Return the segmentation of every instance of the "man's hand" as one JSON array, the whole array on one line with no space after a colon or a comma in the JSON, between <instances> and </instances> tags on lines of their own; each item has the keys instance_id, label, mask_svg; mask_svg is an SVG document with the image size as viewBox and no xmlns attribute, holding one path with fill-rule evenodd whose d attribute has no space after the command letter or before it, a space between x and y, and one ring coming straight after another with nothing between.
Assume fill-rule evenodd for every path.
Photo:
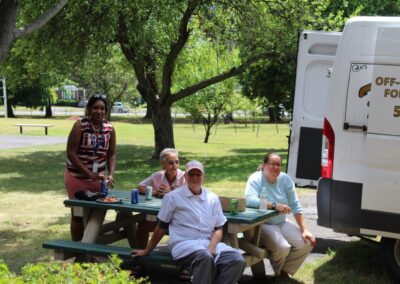
<instances>
[{"instance_id":1,"label":"man's hand","mask_svg":"<svg viewBox=\"0 0 400 284\"><path fill-rule=\"evenodd\" d=\"M208 249L208 251L212 254L210 255L215 256L217 254L216 251L216 247L212 245L209 245L207 249Z\"/></svg>"},{"instance_id":2,"label":"man's hand","mask_svg":"<svg viewBox=\"0 0 400 284\"><path fill-rule=\"evenodd\" d=\"M129 253L133 256L131 257L136 257L145 256L149 254L146 250L142 249L144 250L133 250Z\"/></svg>"}]
</instances>

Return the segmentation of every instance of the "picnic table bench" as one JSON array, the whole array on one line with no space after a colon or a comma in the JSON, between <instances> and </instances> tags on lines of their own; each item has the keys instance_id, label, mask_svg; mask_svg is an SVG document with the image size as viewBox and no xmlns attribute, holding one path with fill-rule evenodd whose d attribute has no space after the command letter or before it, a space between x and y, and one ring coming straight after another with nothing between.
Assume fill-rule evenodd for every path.
<instances>
[{"instance_id":1,"label":"picnic table bench","mask_svg":"<svg viewBox=\"0 0 400 284\"><path fill-rule=\"evenodd\" d=\"M40 127L45 128L45 135L48 135L48 129L49 127L53 127L55 125L51 124L32 124L16 123L18 124L14 124L14 126L20 127L20 134L24 133L23 132L23 127Z\"/></svg>"},{"instance_id":2,"label":"picnic table bench","mask_svg":"<svg viewBox=\"0 0 400 284\"><path fill-rule=\"evenodd\" d=\"M60 260L65 260L74 256L74 253L78 253L106 257L112 254L118 255L122 260L129 261L133 261L132 255L129 253L134 249L129 247L113 246L104 244L90 243L76 242L68 240L57 239L48 241L42 244L43 248L54 250L54 258ZM180 267L172 258L170 253L167 249L167 247L156 247L151 253L150 255L141 257L136 259L138 264L139 264L146 270L160 269L167 270L178 275Z\"/></svg>"}]
</instances>

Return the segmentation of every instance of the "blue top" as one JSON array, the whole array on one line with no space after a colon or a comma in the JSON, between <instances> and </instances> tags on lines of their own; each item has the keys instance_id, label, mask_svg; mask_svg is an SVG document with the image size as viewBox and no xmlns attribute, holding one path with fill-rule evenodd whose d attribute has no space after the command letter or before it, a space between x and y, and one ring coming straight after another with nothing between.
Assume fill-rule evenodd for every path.
<instances>
[{"instance_id":1,"label":"blue top","mask_svg":"<svg viewBox=\"0 0 400 284\"><path fill-rule=\"evenodd\" d=\"M288 205L292 210L292 214L303 213L302 209L295 190L294 184L290 176L285 173L280 173L278 177L276 182L272 184L268 182L264 175L262 169L252 174L247 181L245 194L246 200L246 207L259 208L260 200L260 194L267 193L267 198L269 202L274 202ZM285 214L280 214L272 218L266 223L271 224L280 224L285 222L286 218Z\"/></svg>"}]
</instances>

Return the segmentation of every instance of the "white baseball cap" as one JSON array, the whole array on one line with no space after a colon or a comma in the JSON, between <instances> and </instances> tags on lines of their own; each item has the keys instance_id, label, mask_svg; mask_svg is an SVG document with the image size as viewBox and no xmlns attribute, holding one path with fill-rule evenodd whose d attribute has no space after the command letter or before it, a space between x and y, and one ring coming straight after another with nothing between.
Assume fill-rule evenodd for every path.
<instances>
[{"instance_id":1,"label":"white baseball cap","mask_svg":"<svg viewBox=\"0 0 400 284\"><path fill-rule=\"evenodd\" d=\"M188 162L185 167L185 172L187 173L194 169L196 169L200 171L204 174L204 167L202 163L196 160L191 160L193 161Z\"/></svg>"}]
</instances>

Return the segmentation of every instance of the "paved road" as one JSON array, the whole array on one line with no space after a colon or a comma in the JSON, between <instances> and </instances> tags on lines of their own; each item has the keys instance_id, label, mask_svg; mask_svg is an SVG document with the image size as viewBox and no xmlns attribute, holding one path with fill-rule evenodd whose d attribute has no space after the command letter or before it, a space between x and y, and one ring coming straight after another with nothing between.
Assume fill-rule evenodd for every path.
<instances>
[{"instance_id":1,"label":"paved road","mask_svg":"<svg viewBox=\"0 0 400 284\"><path fill-rule=\"evenodd\" d=\"M60 137L42 136L20 135L0 135L0 149L16 148L23 147L29 147L38 145L61 144L65 144L67 141L67 137Z\"/></svg>"}]
</instances>

